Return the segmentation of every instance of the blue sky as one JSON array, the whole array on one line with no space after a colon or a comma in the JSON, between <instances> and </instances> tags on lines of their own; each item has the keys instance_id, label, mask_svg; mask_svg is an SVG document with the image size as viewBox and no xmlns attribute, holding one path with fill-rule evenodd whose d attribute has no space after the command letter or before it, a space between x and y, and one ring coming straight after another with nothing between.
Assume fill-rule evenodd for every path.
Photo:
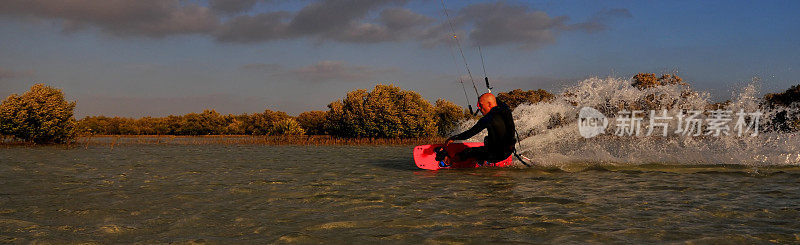
<instances>
[{"instance_id":1,"label":"blue sky","mask_svg":"<svg viewBox=\"0 0 800 245\"><path fill-rule=\"evenodd\" d=\"M440 97L465 105L458 79L464 64L453 60L452 43L439 0L325 0L321 1L251 0L220 0L198 1L160 0L11 0L0 3L0 96L25 92L33 83L41 82L63 89L69 99L77 100L76 116L96 115L119 116L161 116L215 109L222 113L253 113L268 109L285 111L294 115L306 110L325 110L327 104L356 88L371 88L377 83L390 83L419 92L432 101ZM638 72L677 73L697 89L711 92L715 100L728 99L732 91L759 77L763 92L779 92L800 81L800 1L452 1L445 1L458 31L470 68L476 79L483 74L475 43L482 43L487 72L497 91L544 88L553 92L591 76L629 77Z\"/></svg>"}]
</instances>

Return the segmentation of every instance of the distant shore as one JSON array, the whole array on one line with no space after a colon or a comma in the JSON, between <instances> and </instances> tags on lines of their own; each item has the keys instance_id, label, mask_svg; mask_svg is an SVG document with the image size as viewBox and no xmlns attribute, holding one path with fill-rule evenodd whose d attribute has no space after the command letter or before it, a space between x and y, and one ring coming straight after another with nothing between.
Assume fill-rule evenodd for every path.
<instances>
[{"instance_id":1,"label":"distant shore","mask_svg":"<svg viewBox=\"0 0 800 245\"><path fill-rule=\"evenodd\" d=\"M159 135L97 135L85 136L78 136L75 141L67 144L71 146L87 146L106 145L110 146L139 144L192 145L206 145L210 144L237 145L413 145L434 144L443 142L445 139L441 137L409 138L405 139L393 138L342 138L326 135L269 136L235 135L213 135L191 136ZM9 138L0 139L0 145L5 146L32 146L36 144L26 142L13 140Z\"/></svg>"}]
</instances>

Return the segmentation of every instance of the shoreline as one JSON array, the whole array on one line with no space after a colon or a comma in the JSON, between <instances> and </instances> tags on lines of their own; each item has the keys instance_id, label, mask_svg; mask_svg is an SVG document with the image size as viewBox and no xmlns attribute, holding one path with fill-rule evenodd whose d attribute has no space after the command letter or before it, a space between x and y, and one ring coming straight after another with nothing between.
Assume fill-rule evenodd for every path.
<instances>
[{"instance_id":1,"label":"shoreline","mask_svg":"<svg viewBox=\"0 0 800 245\"><path fill-rule=\"evenodd\" d=\"M116 135L93 135L91 136L77 136L73 142L61 144L38 144L27 142L19 141L7 138L0 139L0 146L54 146L61 145L73 147L96 145L109 145L112 147L118 145L131 145L152 144L157 145L161 144L168 145L207 145L211 144L232 145L345 145L415 145L434 144L443 142L446 138L440 137L408 138L343 138L326 135L273 136L233 135Z\"/></svg>"}]
</instances>

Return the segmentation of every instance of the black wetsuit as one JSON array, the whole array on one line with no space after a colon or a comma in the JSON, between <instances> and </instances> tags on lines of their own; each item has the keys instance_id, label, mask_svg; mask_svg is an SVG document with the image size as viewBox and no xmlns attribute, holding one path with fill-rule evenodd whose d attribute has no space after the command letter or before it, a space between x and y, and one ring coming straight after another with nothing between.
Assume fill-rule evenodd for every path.
<instances>
[{"instance_id":1,"label":"black wetsuit","mask_svg":"<svg viewBox=\"0 0 800 245\"><path fill-rule=\"evenodd\" d=\"M488 134L484 139L484 146L467 148L458 154L459 159L474 158L480 161L486 161L492 163L504 160L510 156L513 152L516 141L515 134L515 127L511 111L508 106L500 102L485 115L472 127L468 130L460 134L450 137L451 140L465 140L470 138L487 128Z\"/></svg>"}]
</instances>

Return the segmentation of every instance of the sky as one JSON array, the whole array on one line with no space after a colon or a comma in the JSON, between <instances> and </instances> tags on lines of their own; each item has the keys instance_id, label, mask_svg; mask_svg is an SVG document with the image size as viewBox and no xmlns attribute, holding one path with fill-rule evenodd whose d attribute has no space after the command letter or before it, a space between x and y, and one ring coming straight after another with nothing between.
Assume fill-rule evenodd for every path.
<instances>
[{"instance_id":1,"label":"sky","mask_svg":"<svg viewBox=\"0 0 800 245\"><path fill-rule=\"evenodd\" d=\"M38 82L62 89L69 100L77 100L76 117L101 115L131 117L176 115L212 109L224 114L256 113L267 109L284 111L292 115L311 110L327 110L327 104L355 89L371 89L377 84L390 84L416 91L432 102L441 97L463 106L467 105L458 78L468 74L453 38L455 31L475 82L481 82L484 66L496 92L518 89L544 89L555 92L589 77L630 77L639 72L678 74L696 89L710 92L714 100L727 100L736 89L756 80L764 92L781 92L800 81L800 1L712 1L591 1L358 0L0 0L0 97L23 93Z\"/></svg>"}]
</instances>

